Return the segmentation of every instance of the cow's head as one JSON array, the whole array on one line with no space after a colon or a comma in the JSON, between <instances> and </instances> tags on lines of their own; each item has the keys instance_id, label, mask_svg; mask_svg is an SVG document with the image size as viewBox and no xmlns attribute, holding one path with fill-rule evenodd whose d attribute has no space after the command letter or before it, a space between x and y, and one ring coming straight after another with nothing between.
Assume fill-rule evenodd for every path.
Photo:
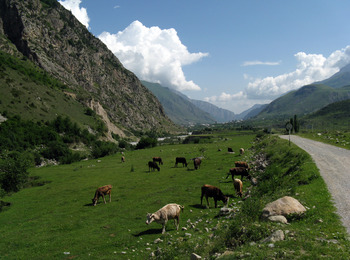
<instances>
[{"instance_id":1,"label":"cow's head","mask_svg":"<svg viewBox=\"0 0 350 260\"><path fill-rule=\"evenodd\" d=\"M146 224L148 225L154 221L154 214L148 213L147 212L147 217Z\"/></svg>"},{"instance_id":2,"label":"cow's head","mask_svg":"<svg viewBox=\"0 0 350 260\"><path fill-rule=\"evenodd\" d=\"M93 206L96 206L97 202L97 199L95 198L93 198L92 201Z\"/></svg>"}]
</instances>

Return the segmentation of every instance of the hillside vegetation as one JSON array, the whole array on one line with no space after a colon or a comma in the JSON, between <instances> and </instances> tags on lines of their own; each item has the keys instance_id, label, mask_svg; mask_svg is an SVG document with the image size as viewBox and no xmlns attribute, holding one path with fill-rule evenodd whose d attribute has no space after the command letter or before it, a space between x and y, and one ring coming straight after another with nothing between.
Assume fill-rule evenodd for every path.
<instances>
[{"instance_id":1,"label":"hillside vegetation","mask_svg":"<svg viewBox=\"0 0 350 260\"><path fill-rule=\"evenodd\" d=\"M95 37L67 10L55 0L30 0L26 1L18 0L0 0L0 44L1 50L15 57L28 60L47 73L42 73L45 82L49 74L59 82L55 91L51 89L45 89L45 83L41 80L38 89L34 90L37 79L24 89L23 81L27 79L12 67L7 71L5 88L15 88L17 98L26 98L21 101L34 108L37 107L40 115L41 110L54 110L53 106L62 113L63 107L69 102L65 100L61 103L65 95L57 93L68 88L70 96L77 99L81 107L90 108L103 117L104 121L110 132L125 136L136 131L150 131L156 129L162 132L175 132L179 130L169 119L165 114L162 106L152 93L142 85L138 78L130 71L124 68L118 59L99 39ZM10 109L18 114L26 109L21 106L14 106ZM41 102L49 104L36 104ZM66 110L71 110L68 105ZM28 115L34 111L28 111ZM19 76L19 81L15 78ZM53 85L51 80L49 85ZM48 116L44 112L43 116Z\"/></svg>"},{"instance_id":2,"label":"hillside vegetation","mask_svg":"<svg viewBox=\"0 0 350 260\"><path fill-rule=\"evenodd\" d=\"M310 113L315 112L320 109L331 103L348 99L350 99L350 86L345 86L341 88L336 89L325 85L318 85L313 85L305 86L295 91L293 91L275 100L268 105L257 117L257 119L269 119L273 118L278 119L288 119L294 115L302 116Z\"/></svg>"},{"instance_id":3,"label":"hillside vegetation","mask_svg":"<svg viewBox=\"0 0 350 260\"><path fill-rule=\"evenodd\" d=\"M208 259L223 256L225 260L253 256L261 259L284 258L298 258L317 259L321 258L346 259L350 257L349 244L325 185L310 157L297 147L272 136L260 136L255 137L255 133L243 132L231 133L217 133L204 143L180 145L166 145L149 149L128 152L124 154L126 161L122 163L119 156L113 156L66 165L31 169L31 176L38 178L46 185L24 189L15 194L3 198L4 202L0 216L0 229L3 239L0 245L0 254L6 258L69 258L84 259L90 257L101 259L143 259L147 258L166 259L188 258L193 251ZM260 220L261 211L265 204L286 195L296 197L308 210L304 216L294 216L289 219L290 225L283 225ZM244 178L244 192L250 190L251 197L243 201L235 195L231 180L226 178L226 174L236 160L246 160L252 165L254 177L258 178L258 186L253 186ZM178 203L186 207L180 217L180 230L176 231L171 220L168 224L166 234L161 235L161 225L155 223L145 224L147 212L154 212L168 203ZM233 209L233 215L219 216L219 209L213 208L213 199L209 209L200 205L200 187L204 184L211 184L220 187L224 193L230 196L229 206ZM90 204L96 187L112 183L112 202L105 205L101 199L95 208ZM204 158L199 170L193 170L193 164L189 164L188 168L180 166L174 168L175 156L183 156L188 159L200 156ZM279 228L285 233L285 240L274 243L274 247L260 241ZM146 164L154 156L161 156L165 164L160 166L160 171L150 172ZM244 156L238 156L239 147L244 147L247 152ZM227 153L227 147L232 147L236 153Z\"/></svg>"}]
</instances>

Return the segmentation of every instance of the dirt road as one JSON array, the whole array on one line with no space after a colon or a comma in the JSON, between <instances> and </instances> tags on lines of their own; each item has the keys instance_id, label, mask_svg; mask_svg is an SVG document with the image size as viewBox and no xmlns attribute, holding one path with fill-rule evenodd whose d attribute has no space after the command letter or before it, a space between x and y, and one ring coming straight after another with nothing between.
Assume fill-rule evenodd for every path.
<instances>
[{"instance_id":1,"label":"dirt road","mask_svg":"<svg viewBox=\"0 0 350 260\"><path fill-rule=\"evenodd\" d=\"M338 147L307 139L296 136L291 136L290 140L298 146L310 154L315 162L319 170L321 175L325 181L332 196L339 215L349 234L350 234L350 150L343 149ZM288 136L279 136L282 138L288 140Z\"/></svg>"}]
</instances>

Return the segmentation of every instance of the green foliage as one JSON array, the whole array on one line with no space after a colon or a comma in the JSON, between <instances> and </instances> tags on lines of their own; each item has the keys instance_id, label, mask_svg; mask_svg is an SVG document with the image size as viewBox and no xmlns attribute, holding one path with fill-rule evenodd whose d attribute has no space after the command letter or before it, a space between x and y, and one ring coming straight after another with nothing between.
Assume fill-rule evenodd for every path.
<instances>
[{"instance_id":1,"label":"green foliage","mask_svg":"<svg viewBox=\"0 0 350 260\"><path fill-rule=\"evenodd\" d=\"M10 153L4 153L0 155L0 189L1 189L8 193L11 192L17 192L27 180L28 176L27 170L31 164L31 160L28 156L28 154L22 154L18 152L12 152Z\"/></svg>"},{"instance_id":2,"label":"green foliage","mask_svg":"<svg viewBox=\"0 0 350 260\"><path fill-rule=\"evenodd\" d=\"M136 146L136 149L140 149L151 148L157 146L157 139L149 137L142 137L139 141Z\"/></svg>"}]
</instances>

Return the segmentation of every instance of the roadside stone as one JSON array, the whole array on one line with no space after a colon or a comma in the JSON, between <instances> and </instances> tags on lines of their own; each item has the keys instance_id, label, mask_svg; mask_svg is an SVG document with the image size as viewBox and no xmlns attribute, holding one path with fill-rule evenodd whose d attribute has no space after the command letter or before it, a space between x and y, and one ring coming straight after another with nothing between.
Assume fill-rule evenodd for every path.
<instances>
[{"instance_id":1,"label":"roadside stone","mask_svg":"<svg viewBox=\"0 0 350 260\"><path fill-rule=\"evenodd\" d=\"M289 224L288 223L287 219L283 216L282 215L279 215L275 216L269 216L268 219L269 220L273 222L277 222L285 224Z\"/></svg>"},{"instance_id":2,"label":"roadside stone","mask_svg":"<svg viewBox=\"0 0 350 260\"><path fill-rule=\"evenodd\" d=\"M297 200L291 197L287 196L284 197L279 199L273 202L267 204L263 210L262 217L264 218L268 218L269 216L273 216L280 215L287 216L290 214L301 214L305 212L306 208Z\"/></svg>"},{"instance_id":3,"label":"roadside stone","mask_svg":"<svg viewBox=\"0 0 350 260\"><path fill-rule=\"evenodd\" d=\"M261 241L264 243L268 243L272 242L273 243L275 242L284 240L285 237L283 231L281 230L277 230L268 237Z\"/></svg>"}]
</instances>

